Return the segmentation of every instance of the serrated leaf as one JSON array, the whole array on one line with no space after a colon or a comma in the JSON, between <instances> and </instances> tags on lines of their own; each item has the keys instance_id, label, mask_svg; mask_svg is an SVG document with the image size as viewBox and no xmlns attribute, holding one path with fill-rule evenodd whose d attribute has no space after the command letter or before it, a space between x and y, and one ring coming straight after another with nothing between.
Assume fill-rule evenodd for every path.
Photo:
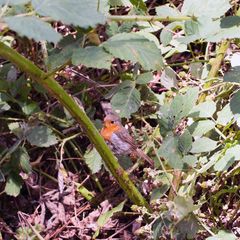
<instances>
[{"instance_id":1,"label":"serrated leaf","mask_svg":"<svg viewBox=\"0 0 240 240\"><path fill-rule=\"evenodd\" d=\"M233 118L234 117L232 112L230 108L230 104L227 104L221 111L217 112L217 115L218 117L216 121L217 123L222 125L224 126L228 124L226 123L229 123Z\"/></svg>"},{"instance_id":2,"label":"serrated leaf","mask_svg":"<svg viewBox=\"0 0 240 240\"><path fill-rule=\"evenodd\" d=\"M192 147L192 148L190 152L192 153L196 153L209 152L215 149L216 149L217 145L217 141L214 141L206 137L202 137L197 139L193 142Z\"/></svg>"},{"instance_id":3,"label":"serrated leaf","mask_svg":"<svg viewBox=\"0 0 240 240\"><path fill-rule=\"evenodd\" d=\"M28 153L24 147L18 147L18 148L12 155L12 159L15 163L19 163L22 169L25 173L29 173L33 170L32 169L30 162L30 158L28 154Z\"/></svg>"},{"instance_id":4,"label":"serrated leaf","mask_svg":"<svg viewBox=\"0 0 240 240\"><path fill-rule=\"evenodd\" d=\"M105 49L115 57L128 61L129 60L135 63L139 62L145 70L160 70L163 66L163 62L160 50L159 50L154 42L150 41L142 35L135 33L119 33L112 37L101 45L105 48Z\"/></svg>"},{"instance_id":5,"label":"serrated leaf","mask_svg":"<svg viewBox=\"0 0 240 240\"><path fill-rule=\"evenodd\" d=\"M33 39L36 41L40 41L45 40L49 42L52 42L56 44L61 38L62 36L53 29L50 24L47 23L34 16L25 16L19 17L13 16L15 17L8 17L4 18L10 29L15 31L21 36L25 36L28 38Z\"/></svg>"},{"instance_id":6,"label":"serrated leaf","mask_svg":"<svg viewBox=\"0 0 240 240\"><path fill-rule=\"evenodd\" d=\"M239 108L240 104L240 90L238 90L234 95L230 101L230 108L233 114L239 114L240 112L240 106Z\"/></svg>"},{"instance_id":7,"label":"serrated leaf","mask_svg":"<svg viewBox=\"0 0 240 240\"><path fill-rule=\"evenodd\" d=\"M175 97L170 105L168 103L162 106L159 111L160 120L160 124L167 130L171 130L175 128L180 122L182 118L187 117L187 116L192 108L194 107L197 100L199 91L198 88L190 88L186 93L185 95L180 95L180 94Z\"/></svg>"},{"instance_id":8,"label":"serrated leaf","mask_svg":"<svg viewBox=\"0 0 240 240\"><path fill-rule=\"evenodd\" d=\"M189 117L198 118L207 118L212 117L216 110L216 103L210 100L199 104L193 107L189 114Z\"/></svg>"},{"instance_id":9,"label":"serrated leaf","mask_svg":"<svg viewBox=\"0 0 240 240\"><path fill-rule=\"evenodd\" d=\"M114 214L115 213L122 211L123 208L126 201L121 202L118 206L115 206L117 207L111 209L111 210L104 213L99 217L97 221L98 227L98 228L95 233L93 237L94 238L96 238L99 234L100 229L107 223Z\"/></svg>"},{"instance_id":10,"label":"serrated leaf","mask_svg":"<svg viewBox=\"0 0 240 240\"><path fill-rule=\"evenodd\" d=\"M147 73L143 73L137 76L136 81L137 84L146 84L150 82L152 79L153 81L153 76L152 72L145 72Z\"/></svg>"},{"instance_id":11,"label":"serrated leaf","mask_svg":"<svg viewBox=\"0 0 240 240\"><path fill-rule=\"evenodd\" d=\"M214 168L217 171L224 171L228 169L236 160L239 160L240 152L240 145L236 145L236 146L230 148L226 150L226 151L223 157L222 157L215 163Z\"/></svg>"},{"instance_id":12,"label":"serrated leaf","mask_svg":"<svg viewBox=\"0 0 240 240\"><path fill-rule=\"evenodd\" d=\"M204 0L198 1L200 0L184 0L183 7L182 5L181 13L184 15L193 16L197 17L204 16L211 18L218 18L226 13L231 7L229 0L214 0L216 1L209 0Z\"/></svg>"},{"instance_id":13,"label":"serrated leaf","mask_svg":"<svg viewBox=\"0 0 240 240\"><path fill-rule=\"evenodd\" d=\"M184 164L183 163L182 159L182 155L178 147L178 138L173 136L174 135L168 135L164 140L159 150L159 156L163 157L172 168L177 169L182 169Z\"/></svg>"},{"instance_id":14,"label":"serrated leaf","mask_svg":"<svg viewBox=\"0 0 240 240\"><path fill-rule=\"evenodd\" d=\"M130 118L131 114L137 111L140 106L141 102L140 101L140 95L139 91L135 88L134 82L130 81L125 81L119 85L117 91L114 95L111 100L111 104L114 110L118 113L120 117Z\"/></svg>"},{"instance_id":15,"label":"serrated leaf","mask_svg":"<svg viewBox=\"0 0 240 240\"><path fill-rule=\"evenodd\" d=\"M91 150L87 151L84 155L84 157L85 161L89 168L92 172L94 174L100 171L103 164L101 156L99 154L95 148L94 148Z\"/></svg>"},{"instance_id":16,"label":"serrated leaf","mask_svg":"<svg viewBox=\"0 0 240 240\"><path fill-rule=\"evenodd\" d=\"M237 67L232 67L229 71L225 73L223 78L224 82L234 82L239 83L240 81L240 66L235 66Z\"/></svg>"},{"instance_id":17,"label":"serrated leaf","mask_svg":"<svg viewBox=\"0 0 240 240\"><path fill-rule=\"evenodd\" d=\"M177 17L181 16L181 14L178 10L178 9L170 7L168 6L170 5L164 5L162 6L156 7L156 12L158 16L163 17Z\"/></svg>"},{"instance_id":18,"label":"serrated leaf","mask_svg":"<svg viewBox=\"0 0 240 240\"><path fill-rule=\"evenodd\" d=\"M192 136L196 137L196 136L200 137L206 133L211 130L215 127L215 123L213 121L209 120L200 120L202 121L197 121L192 123L188 128L189 132L193 135Z\"/></svg>"},{"instance_id":19,"label":"serrated leaf","mask_svg":"<svg viewBox=\"0 0 240 240\"><path fill-rule=\"evenodd\" d=\"M67 0L69 1L63 0L32 0L32 4L36 11L39 15L52 17L54 20L61 21L64 23L82 27L86 28L87 27L93 27L99 23L104 23L105 19L104 15L98 11L98 0L90 0L92 1L84 0Z\"/></svg>"},{"instance_id":20,"label":"serrated leaf","mask_svg":"<svg viewBox=\"0 0 240 240\"><path fill-rule=\"evenodd\" d=\"M19 174L15 172L11 172L8 177L5 188L6 195L7 194L11 196L17 197L19 194L22 187L22 183L23 183L22 179L19 175Z\"/></svg>"},{"instance_id":21,"label":"serrated leaf","mask_svg":"<svg viewBox=\"0 0 240 240\"><path fill-rule=\"evenodd\" d=\"M86 66L86 67L99 68L103 68L110 69L111 65L111 62L113 58L113 56L109 54L101 47L91 46L92 47L80 48L74 51L72 58L72 62L74 65L78 65L82 64Z\"/></svg>"},{"instance_id":22,"label":"serrated leaf","mask_svg":"<svg viewBox=\"0 0 240 240\"><path fill-rule=\"evenodd\" d=\"M178 147L181 152L183 155L187 154L190 150L192 146L192 136L188 130L186 129L183 134L179 136L178 141Z\"/></svg>"},{"instance_id":23,"label":"serrated leaf","mask_svg":"<svg viewBox=\"0 0 240 240\"><path fill-rule=\"evenodd\" d=\"M237 238L233 233L227 232L223 230L220 230L217 235L206 238L206 240L237 240Z\"/></svg>"},{"instance_id":24,"label":"serrated leaf","mask_svg":"<svg viewBox=\"0 0 240 240\"><path fill-rule=\"evenodd\" d=\"M40 147L48 147L57 143L58 141L56 137L53 133L51 129L45 126L36 126L29 129L26 134L26 138L31 145L34 145Z\"/></svg>"},{"instance_id":25,"label":"serrated leaf","mask_svg":"<svg viewBox=\"0 0 240 240\"><path fill-rule=\"evenodd\" d=\"M160 78L161 82L162 85L169 90L172 88L177 88L177 81L176 72L170 67L166 67L162 73Z\"/></svg>"}]
</instances>

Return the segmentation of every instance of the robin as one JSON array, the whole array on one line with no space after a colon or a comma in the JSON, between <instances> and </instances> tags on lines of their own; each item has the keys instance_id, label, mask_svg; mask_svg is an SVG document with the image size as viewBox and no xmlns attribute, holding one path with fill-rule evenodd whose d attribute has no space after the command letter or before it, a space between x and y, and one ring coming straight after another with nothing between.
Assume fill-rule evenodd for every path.
<instances>
[{"instance_id":1,"label":"robin","mask_svg":"<svg viewBox=\"0 0 240 240\"><path fill-rule=\"evenodd\" d=\"M122 126L120 119L118 116L112 114L108 115L104 118L104 125L100 133L105 140L108 144L111 150L117 155L127 155L136 156L146 161L152 166L154 165L154 164L153 160L146 155L142 150L138 148L136 143L127 130L127 129Z\"/></svg>"}]
</instances>

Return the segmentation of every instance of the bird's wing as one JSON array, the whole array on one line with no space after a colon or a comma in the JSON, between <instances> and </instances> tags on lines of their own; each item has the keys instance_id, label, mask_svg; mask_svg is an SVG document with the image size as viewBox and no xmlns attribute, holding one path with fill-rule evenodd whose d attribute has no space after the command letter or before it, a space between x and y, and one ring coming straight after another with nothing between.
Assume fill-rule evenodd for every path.
<instances>
[{"instance_id":1,"label":"bird's wing","mask_svg":"<svg viewBox=\"0 0 240 240\"><path fill-rule=\"evenodd\" d=\"M119 138L126 142L130 145L131 145L133 149L136 149L137 147L137 145L133 137L129 134L128 130L123 127L118 131L117 135L118 133Z\"/></svg>"}]
</instances>

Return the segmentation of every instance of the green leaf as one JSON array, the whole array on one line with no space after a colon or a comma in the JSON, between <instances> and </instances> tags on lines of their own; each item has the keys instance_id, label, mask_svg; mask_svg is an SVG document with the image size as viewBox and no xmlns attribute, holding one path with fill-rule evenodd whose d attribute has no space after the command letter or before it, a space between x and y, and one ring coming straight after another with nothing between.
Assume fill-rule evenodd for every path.
<instances>
[{"instance_id":1,"label":"green leaf","mask_svg":"<svg viewBox=\"0 0 240 240\"><path fill-rule=\"evenodd\" d=\"M229 71L225 73L223 78L224 82L234 82L239 83L240 81L240 66L235 66L237 67L232 67Z\"/></svg>"},{"instance_id":2,"label":"green leaf","mask_svg":"<svg viewBox=\"0 0 240 240\"><path fill-rule=\"evenodd\" d=\"M143 11L147 11L147 8L143 0L130 0L131 3L138 9L142 9Z\"/></svg>"},{"instance_id":3,"label":"green leaf","mask_svg":"<svg viewBox=\"0 0 240 240\"><path fill-rule=\"evenodd\" d=\"M155 200L159 199L164 196L167 191L169 190L170 186L171 185L165 184L164 184L158 188L153 189L152 193L151 194L151 200L150 200L151 202Z\"/></svg>"},{"instance_id":4,"label":"green leaf","mask_svg":"<svg viewBox=\"0 0 240 240\"><path fill-rule=\"evenodd\" d=\"M182 43L188 44L198 39L203 39L206 41L211 42L218 42L225 37L220 35L224 33L224 30L220 28L220 21L219 19L215 20L213 20L204 16L205 17L199 17L197 21L186 21L184 25L186 37L178 38L178 40ZM231 30L227 30L228 32Z\"/></svg>"},{"instance_id":5,"label":"green leaf","mask_svg":"<svg viewBox=\"0 0 240 240\"><path fill-rule=\"evenodd\" d=\"M190 215L184 218L184 219L177 223L174 229L174 234L177 240L178 239L196 239L196 235L201 228L199 225L197 218L192 214L188 214Z\"/></svg>"},{"instance_id":6,"label":"green leaf","mask_svg":"<svg viewBox=\"0 0 240 240\"><path fill-rule=\"evenodd\" d=\"M185 95L177 95L172 102L171 107L170 105L171 119L173 119L174 120L173 125L175 127L178 125L181 120L189 114L190 110L194 107L197 100L199 91L198 88L192 88L188 90Z\"/></svg>"},{"instance_id":7,"label":"green leaf","mask_svg":"<svg viewBox=\"0 0 240 240\"><path fill-rule=\"evenodd\" d=\"M111 210L104 213L99 217L97 221L98 227L98 228L93 237L95 239L99 234L100 229L109 221L114 214L115 213L122 211L123 208L126 201L121 202L118 206L115 206L117 207L111 209Z\"/></svg>"},{"instance_id":8,"label":"green leaf","mask_svg":"<svg viewBox=\"0 0 240 240\"><path fill-rule=\"evenodd\" d=\"M193 142L192 147L192 148L190 152L192 153L196 153L209 152L215 149L216 149L217 145L217 141L214 141L206 137L202 137L197 139Z\"/></svg>"},{"instance_id":9,"label":"green leaf","mask_svg":"<svg viewBox=\"0 0 240 240\"><path fill-rule=\"evenodd\" d=\"M238 27L240 24L240 16L228 16L226 17L221 19L221 28L229 28L233 27L237 25Z\"/></svg>"},{"instance_id":10,"label":"green leaf","mask_svg":"<svg viewBox=\"0 0 240 240\"><path fill-rule=\"evenodd\" d=\"M31 1L29 0L0 0L0 6L3 5L7 4L11 6L12 5L16 5L25 4Z\"/></svg>"},{"instance_id":11,"label":"green leaf","mask_svg":"<svg viewBox=\"0 0 240 240\"><path fill-rule=\"evenodd\" d=\"M30 162L30 158L27 151L24 147L18 147L18 149L13 153L12 157L13 161L18 162L19 162L22 169L25 173L29 173L33 170L32 169Z\"/></svg>"},{"instance_id":12,"label":"green leaf","mask_svg":"<svg viewBox=\"0 0 240 240\"><path fill-rule=\"evenodd\" d=\"M145 70L160 70L163 66L163 62L161 53L154 42L150 41L143 36L137 33L119 33L112 37L101 45L105 48L105 49L115 57L128 61L129 60L135 63L139 62Z\"/></svg>"},{"instance_id":13,"label":"green leaf","mask_svg":"<svg viewBox=\"0 0 240 240\"><path fill-rule=\"evenodd\" d=\"M182 155L180 151L179 150L178 138L170 134L170 135L165 138L158 152L159 152L159 156L160 156L165 159L170 166L175 169L182 169L184 164L183 163L182 159Z\"/></svg>"},{"instance_id":14,"label":"green leaf","mask_svg":"<svg viewBox=\"0 0 240 240\"><path fill-rule=\"evenodd\" d=\"M62 50L61 50L54 48L53 50L49 52L49 56L47 60L47 65L49 70L53 70L56 68L61 66L70 60L71 60L73 52L74 52L79 48L78 44L80 44L77 42L73 42L66 45L62 46ZM62 44L61 43L61 41L60 41L58 45ZM64 38L62 41L63 41L66 39Z\"/></svg>"},{"instance_id":15,"label":"green leaf","mask_svg":"<svg viewBox=\"0 0 240 240\"><path fill-rule=\"evenodd\" d=\"M187 198L182 196L176 196L174 199L174 210L176 215L178 219L178 221L186 217L190 213L196 210L198 207L193 204L193 200L191 198Z\"/></svg>"},{"instance_id":16,"label":"green leaf","mask_svg":"<svg viewBox=\"0 0 240 240\"><path fill-rule=\"evenodd\" d=\"M21 127L20 123L18 122L12 122L14 123L9 123L8 126L9 130L13 133L19 138L20 138L22 137L24 133L22 128Z\"/></svg>"},{"instance_id":17,"label":"green leaf","mask_svg":"<svg viewBox=\"0 0 240 240\"><path fill-rule=\"evenodd\" d=\"M202 1L196 0L184 0L183 7L182 5L181 13L184 15L194 16L197 17L204 16L210 18L218 18L226 13L231 7L229 0L214 0L216 1L208 0L200 0Z\"/></svg>"},{"instance_id":18,"label":"green leaf","mask_svg":"<svg viewBox=\"0 0 240 240\"><path fill-rule=\"evenodd\" d=\"M230 101L230 107L233 114L239 114L240 112L240 106L239 108L240 104L240 90L238 90L233 96L231 100Z\"/></svg>"},{"instance_id":19,"label":"green leaf","mask_svg":"<svg viewBox=\"0 0 240 240\"><path fill-rule=\"evenodd\" d=\"M158 240L163 236L165 228L169 229L172 224L172 222L167 215L166 217L164 214L162 215L154 221L153 226L152 224L153 238L154 240Z\"/></svg>"},{"instance_id":20,"label":"green leaf","mask_svg":"<svg viewBox=\"0 0 240 240\"><path fill-rule=\"evenodd\" d=\"M40 111L40 109L39 105L35 102L31 101L32 102L28 101L30 102L21 102L21 105L20 103L23 112L27 115L30 115L36 113Z\"/></svg>"},{"instance_id":21,"label":"green leaf","mask_svg":"<svg viewBox=\"0 0 240 240\"><path fill-rule=\"evenodd\" d=\"M103 68L110 69L111 65L111 62L113 58L113 56L109 54L101 47L92 46L90 47L84 48L80 48L74 51L72 58L72 62L74 65L78 65L82 64L86 66L86 67L99 68Z\"/></svg>"},{"instance_id":22,"label":"green leaf","mask_svg":"<svg viewBox=\"0 0 240 240\"><path fill-rule=\"evenodd\" d=\"M7 194L11 196L17 197L19 194L22 187L22 183L23 183L22 179L19 175L19 174L15 172L11 172L8 177L5 188L6 195Z\"/></svg>"},{"instance_id":23,"label":"green leaf","mask_svg":"<svg viewBox=\"0 0 240 240\"><path fill-rule=\"evenodd\" d=\"M190 111L189 116L189 117L198 118L207 118L212 117L216 110L216 103L210 100L205 102L204 102L197 105Z\"/></svg>"},{"instance_id":24,"label":"green leaf","mask_svg":"<svg viewBox=\"0 0 240 240\"><path fill-rule=\"evenodd\" d=\"M217 123L224 126L228 124L226 123L229 123L233 118L234 117L230 107L230 104L227 104L221 111L217 112L217 115L218 117L216 121Z\"/></svg>"},{"instance_id":25,"label":"green leaf","mask_svg":"<svg viewBox=\"0 0 240 240\"><path fill-rule=\"evenodd\" d=\"M85 161L89 168L92 172L94 174L100 171L103 164L101 156L99 154L95 148L92 149L87 151L84 155L84 157Z\"/></svg>"},{"instance_id":26,"label":"green leaf","mask_svg":"<svg viewBox=\"0 0 240 240\"><path fill-rule=\"evenodd\" d=\"M105 19L104 15L98 11L98 0L90 0L92 1L84 0L67 0L69 1L63 0L32 0L32 4L38 14L43 16L47 16L53 18L54 20L61 21L66 24L72 24L76 26L85 27L83 28L89 27L93 27L99 23L104 23Z\"/></svg>"},{"instance_id":27,"label":"green leaf","mask_svg":"<svg viewBox=\"0 0 240 240\"><path fill-rule=\"evenodd\" d=\"M166 28L163 29L160 34L160 41L163 45L165 47L169 44L170 44L171 41L173 37L173 34L171 30L166 27Z\"/></svg>"},{"instance_id":28,"label":"green leaf","mask_svg":"<svg viewBox=\"0 0 240 240\"><path fill-rule=\"evenodd\" d=\"M153 189L153 190L151 194L151 202L155 200L160 199L168 190L171 186L171 183L173 179L173 175L169 173L162 173L158 175L155 178L156 181L161 183L161 186L159 188Z\"/></svg>"},{"instance_id":29,"label":"green leaf","mask_svg":"<svg viewBox=\"0 0 240 240\"><path fill-rule=\"evenodd\" d=\"M34 16L25 16L19 17L13 16L15 17L8 17L4 18L10 29L15 31L21 36L25 36L28 38L33 39L36 41L40 41L45 40L49 42L52 42L56 44L61 38L62 36L53 29L50 24L47 23Z\"/></svg>"},{"instance_id":30,"label":"green leaf","mask_svg":"<svg viewBox=\"0 0 240 240\"><path fill-rule=\"evenodd\" d=\"M195 167L198 161L198 158L194 155L187 155L183 156L183 157L182 161L187 164L187 165L191 167Z\"/></svg>"},{"instance_id":31,"label":"green leaf","mask_svg":"<svg viewBox=\"0 0 240 240\"><path fill-rule=\"evenodd\" d=\"M240 152L240 145L236 145L236 146L230 148L226 150L226 151L223 157L222 157L215 163L214 168L217 171L224 171L228 169L236 160L239 160Z\"/></svg>"},{"instance_id":32,"label":"green leaf","mask_svg":"<svg viewBox=\"0 0 240 240\"><path fill-rule=\"evenodd\" d=\"M192 136L196 137L196 136L200 137L211 130L214 129L215 125L215 123L211 120L200 120L202 121L197 121L192 123L188 128L189 132L193 135Z\"/></svg>"},{"instance_id":33,"label":"green leaf","mask_svg":"<svg viewBox=\"0 0 240 240\"><path fill-rule=\"evenodd\" d=\"M139 90L135 89L135 85L133 81L125 81L119 85L117 91L114 95L111 100L111 104L114 110L118 113L120 117L130 118L131 114L135 112L139 109L141 103L140 99L140 95Z\"/></svg>"},{"instance_id":34,"label":"green leaf","mask_svg":"<svg viewBox=\"0 0 240 240\"><path fill-rule=\"evenodd\" d=\"M223 230L220 230L217 235L206 238L206 240L237 240L237 237L232 233L227 232Z\"/></svg>"},{"instance_id":35,"label":"green leaf","mask_svg":"<svg viewBox=\"0 0 240 240\"><path fill-rule=\"evenodd\" d=\"M55 145L58 141L56 137L53 133L51 129L45 126L36 126L31 128L27 131L27 133L26 138L31 145L34 145L40 147L48 147L52 145Z\"/></svg>"},{"instance_id":36,"label":"green leaf","mask_svg":"<svg viewBox=\"0 0 240 240\"><path fill-rule=\"evenodd\" d=\"M117 6L125 6L132 7L132 2L131 4L130 0L109 0L109 5L112 6L116 7Z\"/></svg>"},{"instance_id":37,"label":"green leaf","mask_svg":"<svg viewBox=\"0 0 240 240\"><path fill-rule=\"evenodd\" d=\"M203 64L201 63L196 62L194 63L190 63L190 72L193 77L200 79L202 75L203 69Z\"/></svg>"},{"instance_id":38,"label":"green leaf","mask_svg":"<svg viewBox=\"0 0 240 240\"><path fill-rule=\"evenodd\" d=\"M168 5L164 5L162 6L156 7L156 12L158 16L163 17L177 17L181 16L181 13L175 8L169 7Z\"/></svg>"},{"instance_id":39,"label":"green leaf","mask_svg":"<svg viewBox=\"0 0 240 240\"><path fill-rule=\"evenodd\" d=\"M209 42L219 42L225 39L229 39L238 38L240 37L240 27L236 26L229 28L221 28L217 31L216 29L215 32L211 35L207 36L205 40Z\"/></svg>"},{"instance_id":40,"label":"green leaf","mask_svg":"<svg viewBox=\"0 0 240 240\"><path fill-rule=\"evenodd\" d=\"M8 110L11 108L9 104L6 102L4 102L0 101L0 113Z\"/></svg>"},{"instance_id":41,"label":"green leaf","mask_svg":"<svg viewBox=\"0 0 240 240\"><path fill-rule=\"evenodd\" d=\"M194 107L197 100L199 91L198 88L190 88L186 93L185 95L180 95L180 94L175 97L169 107L169 103L166 104L161 107L158 113L160 117L160 124L166 131L172 130L179 124L182 119L182 118L187 117L187 116L192 108Z\"/></svg>"},{"instance_id":42,"label":"green leaf","mask_svg":"<svg viewBox=\"0 0 240 240\"><path fill-rule=\"evenodd\" d=\"M184 155L186 154L191 150L192 146L192 137L189 131L186 129L183 134L179 136L178 141L178 147L182 154Z\"/></svg>"},{"instance_id":43,"label":"green leaf","mask_svg":"<svg viewBox=\"0 0 240 240\"><path fill-rule=\"evenodd\" d=\"M147 73L143 73L137 76L136 81L137 84L146 84L153 80L153 76L152 72L145 72Z\"/></svg>"},{"instance_id":44,"label":"green leaf","mask_svg":"<svg viewBox=\"0 0 240 240\"><path fill-rule=\"evenodd\" d=\"M176 88L178 87L177 84L177 80L176 73L171 67L167 67L163 70L165 71L162 71L160 81L161 79L161 84L166 88L169 90L172 88Z\"/></svg>"}]
</instances>

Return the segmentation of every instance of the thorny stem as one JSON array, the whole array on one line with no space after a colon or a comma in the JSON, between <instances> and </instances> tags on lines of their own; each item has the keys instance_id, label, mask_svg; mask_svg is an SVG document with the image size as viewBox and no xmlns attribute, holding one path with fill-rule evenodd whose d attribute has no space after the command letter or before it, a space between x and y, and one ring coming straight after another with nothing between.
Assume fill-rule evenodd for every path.
<instances>
[{"instance_id":1,"label":"thorny stem","mask_svg":"<svg viewBox=\"0 0 240 240\"><path fill-rule=\"evenodd\" d=\"M144 206L150 210L150 208L145 198L141 194L129 177L128 173L121 167L116 158L108 147L104 140L100 135L98 131L94 125L83 110L79 106L76 102L63 88L54 78L50 76L39 68L33 63L24 57L13 49L0 42L0 56L10 61L18 66L21 70L29 75L32 79L36 81L48 91L50 95L55 97L70 113L84 129L87 135L96 148L108 168L117 181L120 186L125 192L130 200L135 204L139 206Z\"/></svg>"},{"instance_id":2,"label":"thorny stem","mask_svg":"<svg viewBox=\"0 0 240 240\"><path fill-rule=\"evenodd\" d=\"M173 17L167 17L153 16L149 16L131 15L114 15L110 15L106 18L109 20L114 21L145 21L152 22L156 21L169 22L180 21L195 20L197 20L192 17L185 16Z\"/></svg>"},{"instance_id":3,"label":"thorny stem","mask_svg":"<svg viewBox=\"0 0 240 240\"><path fill-rule=\"evenodd\" d=\"M210 62L211 68L208 74L208 79L214 79L216 78L221 67L221 64L224 58L226 52L229 47L230 43L230 41L228 40L226 40L222 42L219 48L216 53L216 57ZM199 102L204 102L208 94L206 93L205 93L201 95L199 99ZM214 80L213 80L205 83L204 88L210 88Z\"/></svg>"}]
</instances>

